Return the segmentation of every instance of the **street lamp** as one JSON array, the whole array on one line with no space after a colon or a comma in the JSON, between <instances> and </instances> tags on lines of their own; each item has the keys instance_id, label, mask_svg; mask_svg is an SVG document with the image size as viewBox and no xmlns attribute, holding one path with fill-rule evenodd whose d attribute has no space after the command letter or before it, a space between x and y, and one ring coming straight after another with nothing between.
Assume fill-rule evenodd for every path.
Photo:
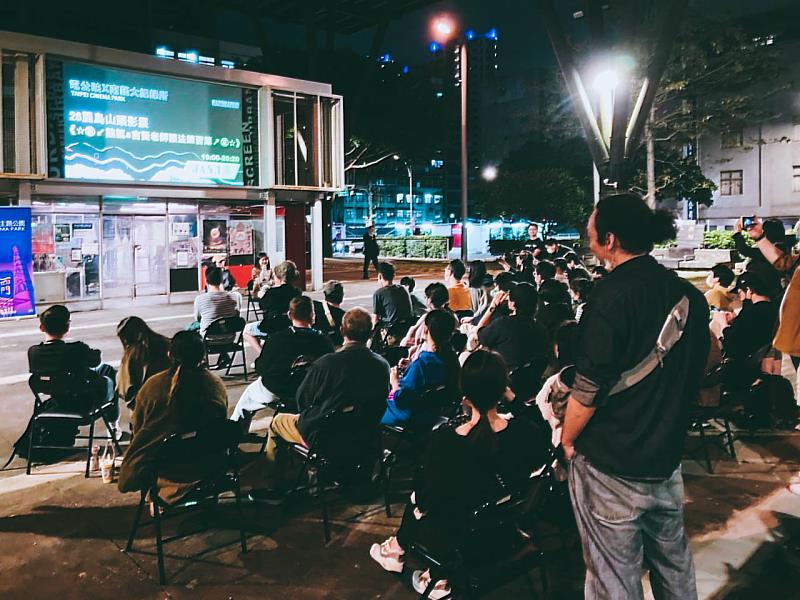
<instances>
[{"instance_id":1,"label":"street lamp","mask_svg":"<svg viewBox=\"0 0 800 600\"><path fill-rule=\"evenodd\" d=\"M461 173L461 258L466 264L468 260L467 229L468 207L468 152L467 121L467 99L468 61L466 40L462 40L459 47L460 100L461 114L460 113ZM454 19L448 16L441 16L435 19L431 28L437 41L443 43L452 38L455 34L456 27Z\"/></svg>"},{"instance_id":2,"label":"street lamp","mask_svg":"<svg viewBox=\"0 0 800 600\"><path fill-rule=\"evenodd\" d=\"M402 160L399 155L395 154L393 158L397 161L402 161L407 171L408 178L410 210L410 223L411 235L414 235L415 227L414 205L413 184L413 176L411 168L407 160Z\"/></svg>"},{"instance_id":3,"label":"street lamp","mask_svg":"<svg viewBox=\"0 0 800 600\"><path fill-rule=\"evenodd\" d=\"M495 180L498 175L498 170L496 166L490 165L486 165L483 169L481 173L482 178L486 181L490 182Z\"/></svg>"}]
</instances>

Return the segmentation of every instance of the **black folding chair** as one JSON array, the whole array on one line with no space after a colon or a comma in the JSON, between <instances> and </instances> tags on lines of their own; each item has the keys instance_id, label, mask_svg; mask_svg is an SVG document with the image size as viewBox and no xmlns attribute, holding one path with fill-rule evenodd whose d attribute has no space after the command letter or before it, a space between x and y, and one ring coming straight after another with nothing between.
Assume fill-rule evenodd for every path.
<instances>
[{"instance_id":1,"label":"black folding chair","mask_svg":"<svg viewBox=\"0 0 800 600\"><path fill-rule=\"evenodd\" d=\"M524 532L520 524L545 496L551 473L548 468L536 476L532 476L527 487L521 491L502 493L496 500L487 503L475 510L464 526L466 544L476 544L475 540L490 539L493 534L499 531L507 532L510 544L502 544L502 550L509 550L508 554L498 555L490 549L480 553L480 558L476 560L475 551L462 547L455 548L446 555L420 541L412 541L409 550L431 570L430 584L418 598L429 598L438 579L447 579L451 592L443 598L463 597L479 598L521 577L525 577L532 596L537 595L529 572L538 569L545 595L548 587L545 569L546 557L536 540Z\"/></svg>"},{"instance_id":2,"label":"black folding chair","mask_svg":"<svg viewBox=\"0 0 800 600\"><path fill-rule=\"evenodd\" d=\"M87 439L85 477L89 478L91 454L94 440L112 441L119 456L122 452L115 435L115 429L108 420L105 414L117 400L114 396L111 401L105 402L99 398L100 390L95 394L91 387L98 384L85 375L78 375L65 372L41 372L31 374L28 384L34 395L34 407L28 430L28 451L26 472L29 476L34 462L33 454L35 450L67 450L77 448L72 444L68 446L55 443L41 443L36 441L48 422L61 423L62 427L89 427L88 435L75 435L73 439ZM98 437L95 433L95 423L99 419L103 420L108 435Z\"/></svg>"},{"instance_id":3,"label":"black folding chair","mask_svg":"<svg viewBox=\"0 0 800 600\"><path fill-rule=\"evenodd\" d=\"M246 316L246 320L249 321L250 317L251 310L252 310L256 321L260 321L263 317L262 312L258 303L258 299L254 298L252 294L252 280L248 285L247 303Z\"/></svg>"},{"instance_id":4,"label":"black folding chair","mask_svg":"<svg viewBox=\"0 0 800 600\"><path fill-rule=\"evenodd\" d=\"M371 482L380 458L380 433L379 422L375 415L355 405L347 405L331 412L326 415L313 443L308 447L301 444L288 444L291 453L301 458L303 462L290 495L294 496L305 490L319 501L322 515L325 544L331 539L328 509L328 492L351 485L357 485ZM308 487L302 485L303 478L316 481ZM286 449L286 444L281 444L280 448Z\"/></svg>"},{"instance_id":5,"label":"black folding chair","mask_svg":"<svg viewBox=\"0 0 800 600\"><path fill-rule=\"evenodd\" d=\"M180 534L166 538L162 538L162 523L166 520L217 505L221 494L229 492L234 493L242 552L247 553L246 537L241 502L238 457L238 444L240 440L240 431L236 423L224 420L218 428L174 434L164 439L157 450L152 479L148 489L142 490L126 546L124 551L132 552L137 531L142 527L153 525L155 532L156 550L160 585L167 583L163 548L164 544L186 537ZM204 475L200 481L195 482L193 488L177 502L170 504L160 498L157 482L160 476L171 479L182 472L186 473L202 470ZM143 511L148 499L154 506L149 520L141 522Z\"/></svg>"},{"instance_id":6,"label":"black folding chair","mask_svg":"<svg viewBox=\"0 0 800 600\"><path fill-rule=\"evenodd\" d=\"M523 364L510 371L509 375L510 387L514 393L517 401L526 402L533 398L541 387L542 383L542 377L547 366L547 359L543 357L534 359Z\"/></svg>"},{"instance_id":7,"label":"black folding chair","mask_svg":"<svg viewBox=\"0 0 800 600\"><path fill-rule=\"evenodd\" d=\"M410 494L410 486L398 491L392 491L392 477L396 467L404 465L410 468L412 474L427 445L432 431L438 426L454 416L457 395L443 384L424 391L420 396L417 410L411 412L416 415L409 423L402 425L382 425L385 439L389 440L388 447L384 449L381 464L381 479L383 490L385 512L388 517L392 517L390 495ZM438 418L431 418L431 415L438 415ZM460 397L457 403L460 409Z\"/></svg>"},{"instance_id":8,"label":"black folding chair","mask_svg":"<svg viewBox=\"0 0 800 600\"><path fill-rule=\"evenodd\" d=\"M233 367L243 367L244 381L248 381L247 361L245 351L243 332L246 323L245 319L239 316L219 318L211 323L203 336L206 356L206 362L210 365L210 356L215 355L228 355L229 360L225 373L227 377ZM241 363L235 364L235 358L237 354L241 355ZM222 368L219 362L219 357L217 367Z\"/></svg>"}]
</instances>

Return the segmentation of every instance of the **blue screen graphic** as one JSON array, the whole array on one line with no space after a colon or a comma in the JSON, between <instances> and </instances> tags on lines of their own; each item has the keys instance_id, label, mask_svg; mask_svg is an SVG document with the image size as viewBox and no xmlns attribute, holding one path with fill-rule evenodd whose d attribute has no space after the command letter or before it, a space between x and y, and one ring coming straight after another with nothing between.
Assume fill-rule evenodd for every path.
<instances>
[{"instance_id":1,"label":"blue screen graphic","mask_svg":"<svg viewBox=\"0 0 800 600\"><path fill-rule=\"evenodd\" d=\"M193 81L76 63L63 63L64 170L65 178L101 181L173 183L236 186L243 186L243 123L242 114L243 90L237 87Z\"/></svg>"}]
</instances>

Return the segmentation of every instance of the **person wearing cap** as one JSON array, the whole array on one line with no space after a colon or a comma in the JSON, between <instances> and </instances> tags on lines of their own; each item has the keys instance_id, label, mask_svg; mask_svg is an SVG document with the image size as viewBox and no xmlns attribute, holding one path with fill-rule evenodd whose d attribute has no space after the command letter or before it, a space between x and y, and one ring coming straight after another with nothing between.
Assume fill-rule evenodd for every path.
<instances>
[{"instance_id":1,"label":"person wearing cap","mask_svg":"<svg viewBox=\"0 0 800 600\"><path fill-rule=\"evenodd\" d=\"M344 297L344 290L341 282L334 280L330 280L323 286L324 302L315 300L313 303L315 316L314 327L329 338L335 347L340 347L343 343L341 332L342 319L344 315L344 310L340 308L342 302Z\"/></svg>"}]
</instances>

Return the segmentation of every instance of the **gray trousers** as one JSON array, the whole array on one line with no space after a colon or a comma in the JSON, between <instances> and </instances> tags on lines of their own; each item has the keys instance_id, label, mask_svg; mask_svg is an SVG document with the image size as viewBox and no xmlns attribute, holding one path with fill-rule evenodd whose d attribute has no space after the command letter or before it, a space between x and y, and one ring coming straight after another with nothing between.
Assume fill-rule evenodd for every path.
<instances>
[{"instance_id":1,"label":"gray trousers","mask_svg":"<svg viewBox=\"0 0 800 600\"><path fill-rule=\"evenodd\" d=\"M668 479L655 482L633 481L606 474L596 469L580 453L570 462L569 483L571 499L583 547L583 555L586 566L585 600L638 600L644 598L641 580L644 568L649 569L651 586L655 600L697 600L697 593L693 560L684 529L683 514L683 482L679 466Z\"/></svg>"}]
</instances>

